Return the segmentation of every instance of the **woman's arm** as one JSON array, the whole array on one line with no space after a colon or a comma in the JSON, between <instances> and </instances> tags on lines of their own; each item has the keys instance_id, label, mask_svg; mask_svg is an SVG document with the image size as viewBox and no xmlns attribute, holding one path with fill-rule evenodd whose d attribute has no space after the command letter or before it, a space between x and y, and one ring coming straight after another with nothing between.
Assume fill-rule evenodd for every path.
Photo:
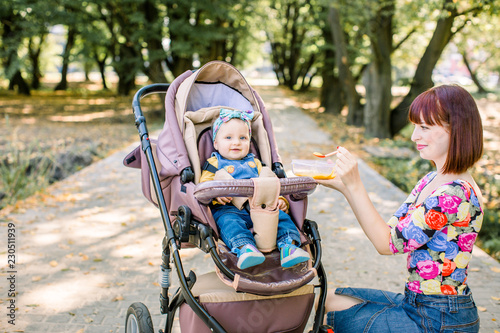
<instances>
[{"instance_id":1,"label":"woman's arm","mask_svg":"<svg viewBox=\"0 0 500 333\"><path fill-rule=\"evenodd\" d=\"M388 255L392 253L390 249L390 228L377 211L372 202L361 180L359 172L358 165L356 160L346 148L339 147L337 155L336 170L337 177L331 180L318 180L319 184L338 190L345 196L359 223L364 232L380 254Z\"/></svg>"}]
</instances>

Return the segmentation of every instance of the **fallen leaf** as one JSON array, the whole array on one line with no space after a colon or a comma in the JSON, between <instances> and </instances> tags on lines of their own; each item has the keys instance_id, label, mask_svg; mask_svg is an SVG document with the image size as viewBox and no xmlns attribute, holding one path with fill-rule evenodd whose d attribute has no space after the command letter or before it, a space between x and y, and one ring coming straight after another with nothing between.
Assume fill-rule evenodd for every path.
<instances>
[{"instance_id":1,"label":"fallen leaf","mask_svg":"<svg viewBox=\"0 0 500 333\"><path fill-rule=\"evenodd\" d=\"M492 299L496 301L500 301L500 297L497 297L491 296Z\"/></svg>"},{"instance_id":2,"label":"fallen leaf","mask_svg":"<svg viewBox=\"0 0 500 333\"><path fill-rule=\"evenodd\" d=\"M477 306L477 309L482 312L486 312L488 310L486 308L481 306Z\"/></svg>"},{"instance_id":3,"label":"fallen leaf","mask_svg":"<svg viewBox=\"0 0 500 333\"><path fill-rule=\"evenodd\" d=\"M101 288L110 288L111 285L108 283L99 283L97 286Z\"/></svg>"},{"instance_id":4,"label":"fallen leaf","mask_svg":"<svg viewBox=\"0 0 500 333\"><path fill-rule=\"evenodd\" d=\"M52 267L54 267L58 266L58 262L54 260L53 260L48 264Z\"/></svg>"},{"instance_id":5,"label":"fallen leaf","mask_svg":"<svg viewBox=\"0 0 500 333\"><path fill-rule=\"evenodd\" d=\"M33 277L32 278L32 282L37 282L41 280L43 278L40 276L35 276Z\"/></svg>"},{"instance_id":6,"label":"fallen leaf","mask_svg":"<svg viewBox=\"0 0 500 333\"><path fill-rule=\"evenodd\" d=\"M112 301L114 302L124 300L123 296L118 296L114 298L113 299Z\"/></svg>"},{"instance_id":7,"label":"fallen leaf","mask_svg":"<svg viewBox=\"0 0 500 333\"><path fill-rule=\"evenodd\" d=\"M84 328L81 329L76 332L77 333L84 333Z\"/></svg>"},{"instance_id":8,"label":"fallen leaf","mask_svg":"<svg viewBox=\"0 0 500 333\"><path fill-rule=\"evenodd\" d=\"M500 273L500 268L496 267L490 267L490 268L493 272Z\"/></svg>"},{"instance_id":9,"label":"fallen leaf","mask_svg":"<svg viewBox=\"0 0 500 333\"><path fill-rule=\"evenodd\" d=\"M469 271L474 272L479 272L480 270L480 268L470 268Z\"/></svg>"}]
</instances>

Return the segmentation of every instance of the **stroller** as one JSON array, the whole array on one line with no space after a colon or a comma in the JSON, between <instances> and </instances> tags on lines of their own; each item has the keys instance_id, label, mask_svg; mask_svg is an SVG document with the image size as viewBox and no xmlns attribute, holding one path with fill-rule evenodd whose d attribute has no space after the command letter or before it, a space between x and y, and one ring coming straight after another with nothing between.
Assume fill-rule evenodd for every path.
<instances>
[{"instance_id":1,"label":"stroller","mask_svg":"<svg viewBox=\"0 0 500 333\"><path fill-rule=\"evenodd\" d=\"M167 316L164 330L158 332L172 332L175 313L178 309L181 332L304 332L310 316L315 298L318 298L312 332L327 332L331 330L322 324L327 286L326 275L321 262L321 241L316 223L305 218L307 206L307 196L315 190L316 182L310 177L295 177L287 178L279 156L271 122L262 100L235 67L223 61L211 61L195 71L188 71L178 77L170 84L152 84L139 89L133 99L133 110L141 144L124 158L124 166L141 169L142 190L145 197L159 208L165 229L162 245L162 262L159 275L160 293L160 311ZM265 254L266 258L263 264L242 270L237 267L237 258L219 238L217 228L208 205L214 197L248 197L251 201L261 193L274 191L288 199L289 213L301 234L302 248L310 253L312 259L290 268L281 268L279 251L275 249ZM222 179L199 183L201 167L214 151L211 126L221 107L253 111L251 152L272 170L272 182L260 182L256 179ZM150 139L140 104L141 98L154 93L165 93L165 124L157 140ZM191 270L186 276L179 249L195 247L210 255L215 264L215 271L198 276ZM150 312L143 303L137 302L128 307L125 332L154 333ZM172 263L176 270L180 286L171 297L168 292L171 282ZM253 202L264 210L267 202Z\"/></svg>"}]
</instances>

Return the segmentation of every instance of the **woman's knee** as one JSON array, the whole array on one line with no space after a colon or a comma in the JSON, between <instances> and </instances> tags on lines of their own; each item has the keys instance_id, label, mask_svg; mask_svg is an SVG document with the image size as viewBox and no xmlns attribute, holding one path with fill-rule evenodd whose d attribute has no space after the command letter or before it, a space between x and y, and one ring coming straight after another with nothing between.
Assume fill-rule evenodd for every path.
<instances>
[{"instance_id":1,"label":"woman's knee","mask_svg":"<svg viewBox=\"0 0 500 333\"><path fill-rule=\"evenodd\" d=\"M327 296L325 306L326 312L336 311L340 311L345 310L354 306L358 304L362 303L362 301L356 298L344 295L338 295L333 293L329 293Z\"/></svg>"}]
</instances>

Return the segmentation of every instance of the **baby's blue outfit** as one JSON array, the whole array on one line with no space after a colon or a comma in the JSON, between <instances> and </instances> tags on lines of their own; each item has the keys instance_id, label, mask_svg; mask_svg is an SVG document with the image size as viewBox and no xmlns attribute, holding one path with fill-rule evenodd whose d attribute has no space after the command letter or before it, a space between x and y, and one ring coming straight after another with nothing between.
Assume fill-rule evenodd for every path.
<instances>
[{"instance_id":1,"label":"baby's blue outfit","mask_svg":"<svg viewBox=\"0 0 500 333\"><path fill-rule=\"evenodd\" d=\"M249 213L246 209L240 210L231 204L222 205L216 204L211 206L211 211L219 230L219 235L224 242L232 251L236 253L238 248L246 244L251 244L256 246L255 239L250 229L254 226ZM230 173L233 178L238 179L246 179L255 178L259 176L257 167L254 161L255 157L252 152L240 160L231 160L223 158L218 152L214 152L211 156L216 156L218 161L218 169L228 169L228 167L234 167L234 171ZM296 226L288 214L280 210L277 234L277 245L290 244L295 240L300 245L300 236Z\"/></svg>"}]
</instances>

